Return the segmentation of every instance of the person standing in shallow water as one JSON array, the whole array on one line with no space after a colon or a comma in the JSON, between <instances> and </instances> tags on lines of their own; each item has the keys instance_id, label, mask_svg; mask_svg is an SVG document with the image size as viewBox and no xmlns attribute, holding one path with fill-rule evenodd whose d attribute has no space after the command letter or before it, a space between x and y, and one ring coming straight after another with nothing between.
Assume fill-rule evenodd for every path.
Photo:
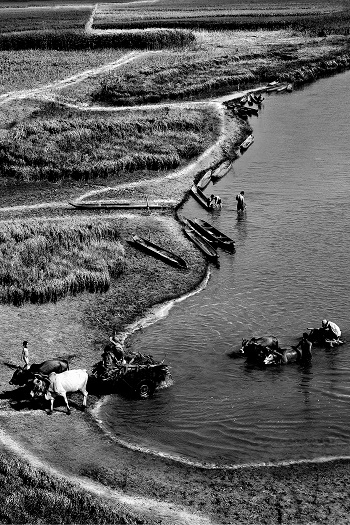
<instances>
[{"instance_id":1,"label":"person standing in shallow water","mask_svg":"<svg viewBox=\"0 0 350 525\"><path fill-rule=\"evenodd\" d=\"M237 206L237 212L243 211L245 208L246 207L245 202L244 195L244 191L241 191L237 196L236 194Z\"/></svg>"},{"instance_id":2,"label":"person standing in shallow water","mask_svg":"<svg viewBox=\"0 0 350 525\"><path fill-rule=\"evenodd\" d=\"M23 341L22 356L22 360L23 360L25 364L24 367L28 369L29 367L29 358L28 343L27 341Z\"/></svg>"},{"instance_id":3,"label":"person standing in shallow water","mask_svg":"<svg viewBox=\"0 0 350 525\"><path fill-rule=\"evenodd\" d=\"M311 341L309 341L308 337L308 333L304 332L301 341L294 347L296 351L300 346L301 350L300 361L307 362L307 361L311 361L312 357L312 345Z\"/></svg>"}]
</instances>

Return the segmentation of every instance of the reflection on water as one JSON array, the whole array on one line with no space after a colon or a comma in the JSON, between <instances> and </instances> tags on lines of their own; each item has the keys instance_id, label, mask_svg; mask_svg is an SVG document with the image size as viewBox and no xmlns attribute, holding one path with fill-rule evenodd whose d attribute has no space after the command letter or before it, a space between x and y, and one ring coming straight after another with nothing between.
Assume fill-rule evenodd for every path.
<instances>
[{"instance_id":1,"label":"reflection on water","mask_svg":"<svg viewBox=\"0 0 350 525\"><path fill-rule=\"evenodd\" d=\"M312 364L305 366L298 365L261 369L249 366L241 359L228 358L230 351L239 349L242 338L265 334L277 335L282 346L295 343L308 326L319 326L324 317L338 322L346 340L350 337L348 314L350 307L348 280L348 247L350 239L350 197L348 132L350 72L319 82L293 94L268 97L260 116L252 119L255 141L252 147L235 162L235 169L214 186L223 201L223 209L211 216L190 199L186 204L182 215L210 220L236 241L236 253L220 252L221 268L212 268L212 276L205 290L173 308L168 317L134 337L133 347L169 361L176 384L147 401L130 401L115 397L101 409L101 418L116 435L147 446L205 461L225 463L240 463L323 456L350 453L350 345L328 350L314 348ZM237 218L235 195L244 188L248 211Z\"/></svg>"}]
</instances>

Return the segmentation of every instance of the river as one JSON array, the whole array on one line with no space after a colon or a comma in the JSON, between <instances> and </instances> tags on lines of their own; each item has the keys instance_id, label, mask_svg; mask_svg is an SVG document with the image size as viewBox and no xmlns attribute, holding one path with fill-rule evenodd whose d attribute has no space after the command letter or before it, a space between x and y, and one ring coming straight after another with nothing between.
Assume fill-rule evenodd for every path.
<instances>
[{"instance_id":1,"label":"river","mask_svg":"<svg viewBox=\"0 0 350 525\"><path fill-rule=\"evenodd\" d=\"M220 253L221 269L213 267L207 287L200 293L174 306L169 316L134 336L132 348L165 359L171 366L175 385L147 400L128 400L114 395L101 407L99 416L108 430L118 438L192 460L226 465L315 458L350 454L350 342L335 349L315 348L312 364L306 367L294 364L263 369L249 367L243 360L227 357L230 350L239 348L242 338L273 333L279 338L281 345L295 344L307 327L320 326L323 317L335 321L342 329L344 338L350 341L349 311L350 175L349 123L350 119L350 71L318 82L290 94L267 95L259 117L250 118L255 138L254 145L236 160L230 173L212 188L223 200L223 210L210 215L191 198L180 212L187 217L200 217L210 221L236 240L236 254ZM245 218L237 220L235 195L241 190L245 191L247 210Z\"/></svg>"}]
</instances>

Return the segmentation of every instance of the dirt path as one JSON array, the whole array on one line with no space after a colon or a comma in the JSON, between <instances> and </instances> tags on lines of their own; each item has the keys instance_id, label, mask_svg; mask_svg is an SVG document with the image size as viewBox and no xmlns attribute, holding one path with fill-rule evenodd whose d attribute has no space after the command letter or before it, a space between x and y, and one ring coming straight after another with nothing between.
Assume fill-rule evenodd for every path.
<instances>
[{"instance_id":1,"label":"dirt path","mask_svg":"<svg viewBox=\"0 0 350 525\"><path fill-rule=\"evenodd\" d=\"M43 94L48 90L53 89L59 89L67 87L73 84L81 82L93 76L96 76L102 73L107 73L138 58L143 53L136 51L127 54L114 62L112 62L99 67L92 68L58 81L47 84L38 88L10 92L0 95L0 106L11 101L24 99L34 97L38 95Z\"/></svg>"}]
</instances>

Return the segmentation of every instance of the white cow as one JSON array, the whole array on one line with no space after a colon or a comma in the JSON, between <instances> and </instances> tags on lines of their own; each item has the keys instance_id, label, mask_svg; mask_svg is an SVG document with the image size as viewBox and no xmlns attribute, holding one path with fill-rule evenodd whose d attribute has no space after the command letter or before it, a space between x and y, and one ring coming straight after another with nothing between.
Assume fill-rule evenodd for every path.
<instances>
[{"instance_id":1,"label":"white cow","mask_svg":"<svg viewBox=\"0 0 350 525\"><path fill-rule=\"evenodd\" d=\"M53 372L46 378L37 374L33 382L34 387L30 394L32 396L45 394L45 399L49 400L51 404L49 413L52 414L54 399L59 396L64 398L67 409L67 414L70 414L70 409L66 394L80 391L83 395L83 410L85 409L87 400L88 393L86 389L88 378L88 372L84 369L78 369L74 370L70 370L57 374Z\"/></svg>"}]
</instances>

